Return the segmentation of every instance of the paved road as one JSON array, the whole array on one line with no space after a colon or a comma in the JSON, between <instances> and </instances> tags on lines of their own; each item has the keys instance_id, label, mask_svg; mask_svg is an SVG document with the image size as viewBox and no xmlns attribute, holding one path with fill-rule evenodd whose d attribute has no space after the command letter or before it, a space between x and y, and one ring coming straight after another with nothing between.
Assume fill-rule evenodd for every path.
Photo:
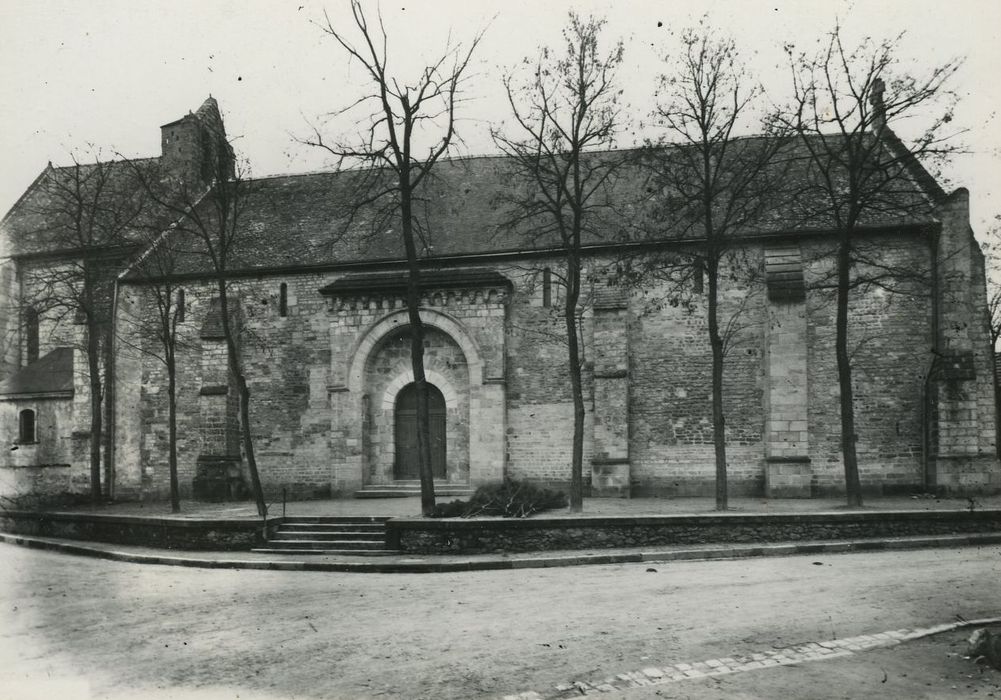
<instances>
[{"instance_id":1,"label":"paved road","mask_svg":"<svg viewBox=\"0 0 1001 700\"><path fill-rule=\"evenodd\" d=\"M417 575L377 575L188 569L110 562L0 545L0 681L1 697L40 697L202 698L488 698L534 690L549 698L558 683L599 678L652 666L752 654L811 642L942 623L960 616L970 619L1001 615L1001 547L990 547L744 560ZM768 694L785 688L784 697L810 697L802 682L827 689L846 659L812 662L808 671L775 676ZM673 686L670 697L722 697L695 683ZM731 689L762 682L748 673L726 677ZM948 697L954 688L930 688L928 697Z\"/></svg>"}]
</instances>

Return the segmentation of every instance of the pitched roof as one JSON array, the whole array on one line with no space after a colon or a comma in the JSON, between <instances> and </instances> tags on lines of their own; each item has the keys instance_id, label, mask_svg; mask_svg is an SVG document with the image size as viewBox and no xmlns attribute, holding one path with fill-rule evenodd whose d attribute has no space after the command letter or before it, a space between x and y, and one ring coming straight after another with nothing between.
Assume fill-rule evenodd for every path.
<instances>
[{"instance_id":1,"label":"pitched roof","mask_svg":"<svg viewBox=\"0 0 1001 700\"><path fill-rule=\"evenodd\" d=\"M73 348L64 347L55 349L12 375L0 383L0 397L9 398L17 398L22 395L47 394L64 394L67 398L73 394Z\"/></svg>"},{"instance_id":2,"label":"pitched roof","mask_svg":"<svg viewBox=\"0 0 1001 700\"><path fill-rule=\"evenodd\" d=\"M11 255L64 252L118 245L128 241L119 236L142 207L138 201L142 191L133 168L154 167L159 161L158 157L132 160L103 161L60 167L47 166L31 186L0 223L10 243ZM77 227L74 223L74 211L78 205L93 213L89 218L96 224L92 227ZM138 221L132 221L135 228L140 225Z\"/></svg>"},{"instance_id":3,"label":"pitched roof","mask_svg":"<svg viewBox=\"0 0 1001 700\"><path fill-rule=\"evenodd\" d=\"M167 226L171 217L160 207L156 207L146 194L146 182L157 188L157 196L163 198L179 185L170 169L177 165L168 155L148 158L96 160L59 167L48 164L0 222L0 229L9 242L9 252L15 256L49 253L65 253L142 243L141 231L154 232ZM204 135L198 146L203 158L223 158L230 171L234 153L226 140L222 117L216 100L210 96L193 112L170 124L193 120ZM84 225L76 226L75 219L80 211L84 212Z\"/></svg>"},{"instance_id":4,"label":"pitched roof","mask_svg":"<svg viewBox=\"0 0 1001 700\"><path fill-rule=\"evenodd\" d=\"M386 218L376 205L358 206L360 184L378 174L370 170L341 171L267 177L241 182L243 193L238 229L229 256L228 271L247 271L304 266L333 266L359 263L398 262L405 257L397 215ZM422 228L423 255L439 258L553 249L558 240L537 235L540 229L524 221L512 226L511 192L519 186L511 160L501 155L452 159L438 162L433 175L416 195ZM617 203L602 226L587 232L585 246L636 240L628 224L644 217L653 225L653 236L663 239L683 237L690 222L658 212L650 203L660 195L635 159L635 150L589 154L589 158L629 158L606 196ZM774 181L797 191L745 230L747 236L800 231L829 231L833 228L823 196L809 187L809 157L803 143L792 138L783 146L773 168ZM937 222L934 206L942 191L915 160L885 195L884 207L871 207L861 225L878 228ZM179 274L199 274L212 271L207 256L190 253L175 268ZM740 139L742 149L753 150L768 142L764 136Z\"/></svg>"}]
</instances>

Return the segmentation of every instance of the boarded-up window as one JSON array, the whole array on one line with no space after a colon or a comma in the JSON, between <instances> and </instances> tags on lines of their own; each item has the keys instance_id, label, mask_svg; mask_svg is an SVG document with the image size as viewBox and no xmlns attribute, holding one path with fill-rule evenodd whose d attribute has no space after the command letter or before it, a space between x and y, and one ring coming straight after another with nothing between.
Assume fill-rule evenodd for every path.
<instances>
[{"instance_id":1,"label":"boarded-up window","mask_svg":"<svg viewBox=\"0 0 1001 700\"><path fill-rule=\"evenodd\" d=\"M802 260L798 246L769 247L764 251L765 257L765 272L769 301L803 301L805 297L805 286Z\"/></svg>"}]
</instances>

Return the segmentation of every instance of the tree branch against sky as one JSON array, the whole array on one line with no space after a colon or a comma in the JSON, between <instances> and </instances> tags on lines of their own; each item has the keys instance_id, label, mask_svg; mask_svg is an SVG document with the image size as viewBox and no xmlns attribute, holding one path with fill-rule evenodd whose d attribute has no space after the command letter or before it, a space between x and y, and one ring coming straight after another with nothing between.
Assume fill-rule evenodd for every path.
<instances>
[{"instance_id":1,"label":"tree branch against sky","mask_svg":"<svg viewBox=\"0 0 1001 700\"><path fill-rule=\"evenodd\" d=\"M778 124L795 132L808 162L807 176L796 194L805 221L834 230L837 239L833 271L836 276L836 347L841 427L841 442L848 506L862 505L861 483L856 448L856 430L848 320L849 300L852 291L868 281L859 275L875 266L882 277L886 277L877 255L859 245L860 228L907 215L910 207L924 206L923 198L938 185L924 181L914 164L915 160L931 169L956 152L956 130L952 125L954 96L948 86L962 62L953 59L919 74L910 73L896 60L900 38L878 41L866 37L857 47L845 47L840 24L835 26L817 53L797 53L794 46L787 46L792 72L792 104L774 114ZM901 125L914 134L905 145L891 128ZM920 120L926 125L916 130L910 121Z\"/></svg>"},{"instance_id":2,"label":"tree branch against sky","mask_svg":"<svg viewBox=\"0 0 1001 700\"><path fill-rule=\"evenodd\" d=\"M712 417L716 475L716 510L728 509L725 417L723 399L724 359L738 327L741 304L720 318L721 285L741 277L739 284L749 284L743 236L759 225L769 206L775 203L781 173L773 161L784 141L778 133L769 134L769 138L738 139L737 134L751 130L750 119L763 90L744 70L734 40L719 36L704 19L702 23L681 33L681 56L666 55L659 82L658 101L651 118L661 132L642 152L642 162L649 175L654 202L656 230L644 232L644 236L664 237L663 229L675 249L683 242L687 254L680 256L682 268L679 275L677 254L659 255L633 262L643 268L637 278L644 281L664 274L697 283L700 293L705 274L705 310L712 365Z\"/></svg>"},{"instance_id":3,"label":"tree branch against sky","mask_svg":"<svg viewBox=\"0 0 1001 700\"><path fill-rule=\"evenodd\" d=\"M417 398L417 435L421 490L422 514L430 516L435 507L427 383L424 365L424 327L420 316L421 272L431 252L430 238L418 204L421 189L428 184L435 166L447 155L459 139L456 129L456 110L461 100L464 81L468 76L472 56L483 34L475 35L466 47L449 42L439 57L422 67L409 82L389 68L389 40L380 12L376 10L377 26L373 26L360 0L351 0L353 27L349 31L335 26L326 13L320 27L346 53L351 64L362 68L369 91L333 114L338 116L351 115L357 119L357 133L328 141L318 126L304 143L322 149L335 157L337 170L350 166L364 169L351 177L348 227L357 222L361 213L366 211L374 230L399 227L407 265L407 306L411 347L411 362Z\"/></svg>"},{"instance_id":4,"label":"tree branch against sky","mask_svg":"<svg viewBox=\"0 0 1001 700\"><path fill-rule=\"evenodd\" d=\"M182 182L165 190L156 182L145 180L144 188L174 221L170 235L173 239L171 255L182 253L203 255L209 263L210 276L216 287L221 327L226 346L228 376L237 390L241 444L251 480L251 489L260 518L267 517L267 508L255 454L250 412L251 394L239 341L240 330L238 326L239 308L234 306L231 296L229 275L234 265L239 264L233 258L245 234L241 218L256 190L254 183L245 178L225 136L219 129L206 125L210 137L225 145L202 167L210 182L202 183Z\"/></svg>"},{"instance_id":5,"label":"tree branch against sky","mask_svg":"<svg viewBox=\"0 0 1001 700\"><path fill-rule=\"evenodd\" d=\"M127 276L140 282L134 291L138 296L128 304L118 303L117 343L153 358L163 365L167 375L168 430L167 445L169 496L172 513L180 512L180 493L178 477L177 430L177 355L179 349L196 347L189 339L179 337L179 327L184 318L185 310L184 290L181 282L175 278L180 256L187 251L182 250L175 226L163 228L164 219L157 217L140 231L139 239L142 243L142 253L119 276L119 281ZM161 181L161 175L156 168L136 165L143 170L143 182L150 183Z\"/></svg>"},{"instance_id":6,"label":"tree branch against sky","mask_svg":"<svg viewBox=\"0 0 1001 700\"><path fill-rule=\"evenodd\" d=\"M582 382L583 348L579 318L582 291L583 239L605 238L610 232L610 190L626 160L619 154L600 152L612 148L622 123L620 93L615 81L625 51L620 41L606 53L598 43L604 21L593 18L584 19L571 11L560 49L543 48L535 61L525 60L519 71L505 75L504 83L514 123L510 129L494 129L494 142L510 160L517 182L512 183L513 196L508 197L511 213L507 226L528 231L535 244L558 248L562 256L563 310L573 410L573 436L571 458L570 511L581 512L583 505L583 440L585 409Z\"/></svg>"}]
</instances>

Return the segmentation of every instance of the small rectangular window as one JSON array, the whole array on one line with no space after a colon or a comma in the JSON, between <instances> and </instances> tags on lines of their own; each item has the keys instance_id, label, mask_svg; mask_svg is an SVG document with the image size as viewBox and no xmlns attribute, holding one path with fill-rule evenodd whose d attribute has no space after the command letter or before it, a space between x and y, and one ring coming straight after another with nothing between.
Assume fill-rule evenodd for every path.
<instances>
[{"instance_id":1,"label":"small rectangular window","mask_svg":"<svg viewBox=\"0 0 1001 700\"><path fill-rule=\"evenodd\" d=\"M543 299L543 306L547 308L551 307L552 303L552 274L550 268L546 267L543 271L542 291Z\"/></svg>"},{"instance_id":2,"label":"small rectangular window","mask_svg":"<svg viewBox=\"0 0 1001 700\"><path fill-rule=\"evenodd\" d=\"M176 302L176 322L183 323L185 319L185 293L184 289L179 289L177 293Z\"/></svg>"},{"instance_id":3,"label":"small rectangular window","mask_svg":"<svg viewBox=\"0 0 1001 700\"><path fill-rule=\"evenodd\" d=\"M697 294L704 294L704 286L705 268L703 259L698 257L694 259L693 270L693 291Z\"/></svg>"},{"instance_id":4,"label":"small rectangular window","mask_svg":"<svg viewBox=\"0 0 1001 700\"><path fill-rule=\"evenodd\" d=\"M23 409L19 414L18 444L32 444L37 442L36 419L35 411L30 409Z\"/></svg>"},{"instance_id":5,"label":"small rectangular window","mask_svg":"<svg viewBox=\"0 0 1001 700\"><path fill-rule=\"evenodd\" d=\"M39 314L34 308L28 308L25 312L26 350L27 362L29 364L38 360L39 356Z\"/></svg>"},{"instance_id":6,"label":"small rectangular window","mask_svg":"<svg viewBox=\"0 0 1001 700\"><path fill-rule=\"evenodd\" d=\"M281 317L286 317L288 314L287 283L281 283L280 287L279 302L279 313Z\"/></svg>"}]
</instances>

